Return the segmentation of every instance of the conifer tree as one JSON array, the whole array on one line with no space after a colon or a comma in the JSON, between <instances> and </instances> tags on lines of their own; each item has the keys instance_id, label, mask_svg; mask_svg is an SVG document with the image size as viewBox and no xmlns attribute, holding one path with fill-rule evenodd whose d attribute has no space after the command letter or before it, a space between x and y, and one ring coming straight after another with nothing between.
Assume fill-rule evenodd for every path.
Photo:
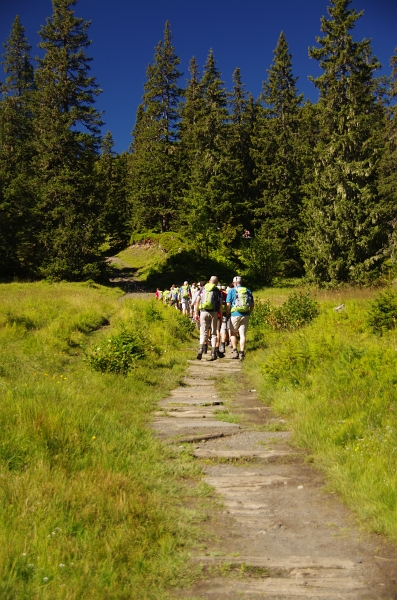
<instances>
[{"instance_id":1,"label":"conifer tree","mask_svg":"<svg viewBox=\"0 0 397 600\"><path fill-rule=\"evenodd\" d=\"M91 58L87 57L86 50L91 43L87 34L90 23L76 16L73 9L78 0L53 0L53 14L39 32L41 39L39 46L45 53L43 58L38 59L34 113L35 141L35 153L34 166L37 173L36 183L39 195L38 210L41 221L39 256L41 274L57 278L74 279L99 276L102 263L99 254L99 247L103 239L100 217L102 206L102 197L97 192L94 167L100 142L99 128L102 123L98 112L94 106L96 96L100 93L94 77L89 75Z\"/></svg>"},{"instance_id":2,"label":"conifer tree","mask_svg":"<svg viewBox=\"0 0 397 600\"><path fill-rule=\"evenodd\" d=\"M319 110L319 139L314 158L314 178L307 190L304 213L305 228L300 244L308 278L320 284L336 283L346 281L366 282L376 277L381 261L385 232L385 227L379 210L376 175L381 147L380 124L383 118L382 110L376 100L377 82L373 73L379 66L377 59L372 56L370 41L355 42L350 32L362 14L353 9L349 9L350 0L332 0L328 9L329 18L322 17L321 28L324 35L316 39L320 46L309 49L309 55L318 61L324 73L313 81L320 93Z\"/></svg>"},{"instance_id":3,"label":"conifer tree","mask_svg":"<svg viewBox=\"0 0 397 600\"><path fill-rule=\"evenodd\" d=\"M390 65L392 69L391 76L389 82L388 97L390 104L386 114L385 137L385 150L381 162L379 172L380 183L379 184L382 206L386 213L388 218L389 230L389 238L387 250L387 254L391 257L394 268L397 260L397 217L396 213L397 197L397 107L396 103L397 99L397 47L394 54L390 60Z\"/></svg>"},{"instance_id":4,"label":"conifer tree","mask_svg":"<svg viewBox=\"0 0 397 600\"><path fill-rule=\"evenodd\" d=\"M242 82L240 69L236 68L232 75L233 89L229 96L229 107L231 119L228 136L229 152L234 171L234 190L233 211L235 223L239 232L244 228L251 227L250 223L252 208L252 187L254 164L251 154L252 138L257 119L258 107L251 94L245 91L245 86Z\"/></svg>"},{"instance_id":5,"label":"conifer tree","mask_svg":"<svg viewBox=\"0 0 397 600\"><path fill-rule=\"evenodd\" d=\"M114 143L112 135L109 130L102 140L101 149L101 155L96 164L96 171L98 175L98 179L97 184L99 188L99 193L103 194L103 207L101 218L109 247L109 252L116 252L123 248L128 242L131 232L131 222L130 207L127 197L127 180L128 158L127 152L121 155L117 155L114 151Z\"/></svg>"},{"instance_id":6,"label":"conifer tree","mask_svg":"<svg viewBox=\"0 0 397 600\"><path fill-rule=\"evenodd\" d=\"M185 206L188 234L200 248L201 252L207 256L211 250L222 244L226 245L236 237L236 226L234 222L234 208L236 172L234 168L235 164L230 155L228 139L229 114L227 108L227 93L211 49L199 85L199 95L200 101L197 106L197 116L191 139L191 155L190 178L185 198Z\"/></svg>"},{"instance_id":7,"label":"conifer tree","mask_svg":"<svg viewBox=\"0 0 397 600\"><path fill-rule=\"evenodd\" d=\"M254 213L256 222L261 223L261 236L266 229L269 239L277 240L277 245L283 249L285 268L290 272L295 272L299 267L299 252L297 246L297 239L301 224L300 214L301 208L301 187L303 171L303 153L300 124L302 96L297 93L296 80L292 72L292 58L285 35L281 32L274 54L274 60L268 72L268 78L264 83L261 99L264 104L253 138L252 155L255 161L255 177L254 188L256 196Z\"/></svg>"},{"instance_id":8,"label":"conifer tree","mask_svg":"<svg viewBox=\"0 0 397 600\"><path fill-rule=\"evenodd\" d=\"M146 72L147 80L144 86L143 102L137 115L137 122L133 132L132 153L130 167L130 193L135 215L135 226L143 228L160 227L162 231L167 231L177 210L178 170L177 145L178 131L178 109L182 92L178 84L181 74L178 69L180 61L175 52L169 22L165 24L164 39L156 45L153 64L149 64Z\"/></svg>"},{"instance_id":9,"label":"conifer tree","mask_svg":"<svg viewBox=\"0 0 397 600\"><path fill-rule=\"evenodd\" d=\"M3 45L5 49L3 64L6 78L1 87L3 98L0 107L0 252L2 256L0 275L12 275L29 274L35 242L35 225L32 212L34 207L34 195L31 183L32 131L31 97L34 86L33 69L30 58L31 47L26 37L24 28L17 14L13 23L9 38Z\"/></svg>"}]
</instances>

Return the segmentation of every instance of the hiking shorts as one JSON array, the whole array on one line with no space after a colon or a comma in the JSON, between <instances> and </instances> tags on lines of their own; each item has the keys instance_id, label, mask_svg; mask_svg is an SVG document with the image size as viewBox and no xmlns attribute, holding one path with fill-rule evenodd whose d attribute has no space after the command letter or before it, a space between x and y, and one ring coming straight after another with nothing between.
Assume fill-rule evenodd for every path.
<instances>
[{"instance_id":1,"label":"hiking shorts","mask_svg":"<svg viewBox=\"0 0 397 600\"><path fill-rule=\"evenodd\" d=\"M207 342L208 330L211 329L211 337L213 343L216 339L218 319L218 315L217 312L212 312L201 310L200 315L200 344L203 344Z\"/></svg>"},{"instance_id":2,"label":"hiking shorts","mask_svg":"<svg viewBox=\"0 0 397 600\"><path fill-rule=\"evenodd\" d=\"M182 298L181 302L182 310L184 309L189 310L190 308L190 300L191 299L187 298L188 299Z\"/></svg>"},{"instance_id":3,"label":"hiking shorts","mask_svg":"<svg viewBox=\"0 0 397 600\"><path fill-rule=\"evenodd\" d=\"M221 333L227 333L227 332L230 328L230 316L228 317L225 316L227 315L223 315L222 320L221 328L220 329Z\"/></svg>"},{"instance_id":4,"label":"hiking shorts","mask_svg":"<svg viewBox=\"0 0 397 600\"><path fill-rule=\"evenodd\" d=\"M238 332L240 336L244 336L245 338L247 332L249 320L249 315L242 316L231 316L230 323L230 332L234 337Z\"/></svg>"}]
</instances>

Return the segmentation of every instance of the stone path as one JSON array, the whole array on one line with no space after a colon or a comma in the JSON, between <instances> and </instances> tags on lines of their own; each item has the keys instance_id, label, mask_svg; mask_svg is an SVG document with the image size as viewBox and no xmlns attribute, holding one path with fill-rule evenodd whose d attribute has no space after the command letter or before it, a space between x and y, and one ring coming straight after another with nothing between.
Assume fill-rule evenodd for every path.
<instances>
[{"instance_id":1,"label":"stone path","mask_svg":"<svg viewBox=\"0 0 397 600\"><path fill-rule=\"evenodd\" d=\"M209 531L214 539L204 553L195 555L192 559L202 565L203 577L191 589L178 591L174 596L185 600L286 599L302 600L308 598L325 600L348 599L356 600L397 599L397 549L377 537L366 534L359 530L350 514L333 495L325 491L322 476L304 462L305 456L288 445L288 432L263 432L263 424L276 422L269 408L262 405L256 398L255 391L240 383L244 381L240 362L226 358L212 362L204 360L191 362L182 386L172 392L170 397L160 402L153 425L158 435L177 446L190 442L193 456L202 462L205 482L215 489L223 507L212 515ZM223 421L225 404L214 386L216 377L235 378L238 393L233 405L233 414L240 417L240 423Z\"/></svg>"}]
</instances>

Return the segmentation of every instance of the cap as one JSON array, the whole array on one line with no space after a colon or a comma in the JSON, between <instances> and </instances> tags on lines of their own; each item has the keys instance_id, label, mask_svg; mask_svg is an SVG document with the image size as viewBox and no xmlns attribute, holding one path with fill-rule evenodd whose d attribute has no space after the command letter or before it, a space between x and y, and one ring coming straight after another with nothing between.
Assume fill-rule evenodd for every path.
<instances>
[{"instance_id":1,"label":"cap","mask_svg":"<svg viewBox=\"0 0 397 600\"><path fill-rule=\"evenodd\" d=\"M186 281L185 280L184 285L188 285L188 281Z\"/></svg>"},{"instance_id":2,"label":"cap","mask_svg":"<svg viewBox=\"0 0 397 600\"><path fill-rule=\"evenodd\" d=\"M233 283L240 283L241 281L241 277L239 276L235 276L233 279Z\"/></svg>"}]
</instances>

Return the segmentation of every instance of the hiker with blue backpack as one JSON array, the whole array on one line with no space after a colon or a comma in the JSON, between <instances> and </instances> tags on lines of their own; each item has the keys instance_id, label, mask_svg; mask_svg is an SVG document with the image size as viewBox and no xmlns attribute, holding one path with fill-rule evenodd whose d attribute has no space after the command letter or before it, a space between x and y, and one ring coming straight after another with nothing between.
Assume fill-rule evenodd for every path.
<instances>
[{"instance_id":1,"label":"hiker with blue backpack","mask_svg":"<svg viewBox=\"0 0 397 600\"><path fill-rule=\"evenodd\" d=\"M218 359L217 337L218 313L222 321L223 309L221 292L217 286L218 280L217 276L212 276L207 284L202 287L195 304L195 319L200 322L200 347L196 359L201 360L207 346L208 335L208 331L211 330L211 344L212 348L211 361Z\"/></svg>"},{"instance_id":2,"label":"hiker with blue backpack","mask_svg":"<svg viewBox=\"0 0 397 600\"><path fill-rule=\"evenodd\" d=\"M254 308L254 301L252 293L249 289L241 285L241 277L237 276L233 279L234 287L228 291L226 301L227 315L230 315L230 339L232 347L232 354L230 358L244 360L246 337L250 315ZM240 353L237 349L237 333L239 334L240 340Z\"/></svg>"}]
</instances>

